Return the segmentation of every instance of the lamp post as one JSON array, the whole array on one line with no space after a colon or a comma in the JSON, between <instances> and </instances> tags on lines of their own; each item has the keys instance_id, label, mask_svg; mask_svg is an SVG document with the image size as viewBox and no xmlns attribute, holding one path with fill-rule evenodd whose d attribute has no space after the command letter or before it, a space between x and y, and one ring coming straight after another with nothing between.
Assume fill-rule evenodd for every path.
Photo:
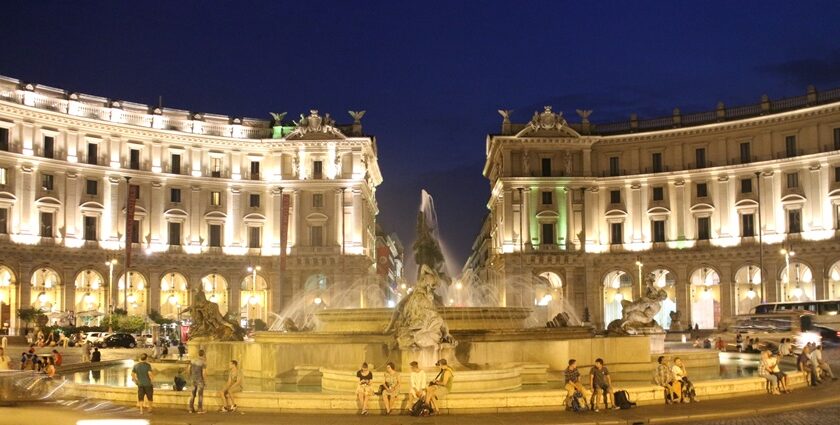
<instances>
[{"instance_id":1,"label":"lamp post","mask_svg":"<svg viewBox=\"0 0 840 425\"><path fill-rule=\"evenodd\" d=\"M249 266L247 270L252 273L252 284L251 293L248 300L246 300L247 310L246 314L246 318L250 326L251 318L251 309L256 302L255 294L256 290L256 283L257 271L261 271L261 266L256 265L254 266Z\"/></svg>"},{"instance_id":2,"label":"lamp post","mask_svg":"<svg viewBox=\"0 0 840 425\"><path fill-rule=\"evenodd\" d=\"M783 248L779 251L785 258L787 281L789 287L791 283L791 277L790 258L796 255L794 251Z\"/></svg>"},{"instance_id":3,"label":"lamp post","mask_svg":"<svg viewBox=\"0 0 840 425\"><path fill-rule=\"evenodd\" d=\"M111 306L110 310L113 311L118 303L118 288L115 288L113 284L113 271L114 267L117 263L117 259L111 259L105 263L109 270L109 276L108 287L114 291L110 301L112 305Z\"/></svg>"}]
</instances>

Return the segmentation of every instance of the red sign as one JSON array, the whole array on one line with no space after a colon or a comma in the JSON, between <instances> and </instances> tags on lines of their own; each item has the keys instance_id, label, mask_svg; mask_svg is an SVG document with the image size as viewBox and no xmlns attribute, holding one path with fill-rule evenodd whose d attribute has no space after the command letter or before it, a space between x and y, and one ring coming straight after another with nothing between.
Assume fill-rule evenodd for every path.
<instances>
[{"instance_id":1,"label":"red sign","mask_svg":"<svg viewBox=\"0 0 840 425\"><path fill-rule=\"evenodd\" d=\"M130 269L132 239L133 235L134 219L136 202L140 187L136 185L129 185L128 197L127 201L126 210L125 237L125 244L126 270Z\"/></svg>"},{"instance_id":2,"label":"red sign","mask_svg":"<svg viewBox=\"0 0 840 425\"><path fill-rule=\"evenodd\" d=\"M280 271L285 271L286 261L286 250L287 246L289 222L291 203L291 197L287 194L283 194L281 200L280 234L281 240L280 265Z\"/></svg>"}]
</instances>

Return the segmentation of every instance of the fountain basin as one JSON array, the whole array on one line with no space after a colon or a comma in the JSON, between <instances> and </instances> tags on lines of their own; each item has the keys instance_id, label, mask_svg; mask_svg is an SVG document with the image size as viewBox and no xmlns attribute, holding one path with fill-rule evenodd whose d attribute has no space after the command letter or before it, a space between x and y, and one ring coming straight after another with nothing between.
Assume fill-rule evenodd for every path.
<instances>
[{"instance_id":1,"label":"fountain basin","mask_svg":"<svg viewBox=\"0 0 840 425\"><path fill-rule=\"evenodd\" d=\"M532 312L530 308L510 307L442 307L437 310L451 331L462 331L496 329L522 329L527 327L526 322ZM354 309L325 309L315 313L318 324L316 330L323 332L361 332L380 333L384 331L392 316L394 309L388 308L358 308Z\"/></svg>"}]
</instances>

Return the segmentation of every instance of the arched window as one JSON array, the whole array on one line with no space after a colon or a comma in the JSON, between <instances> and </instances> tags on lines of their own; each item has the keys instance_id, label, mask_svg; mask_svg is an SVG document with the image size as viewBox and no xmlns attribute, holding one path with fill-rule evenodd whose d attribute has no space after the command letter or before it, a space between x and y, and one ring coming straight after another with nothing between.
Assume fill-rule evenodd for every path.
<instances>
[{"instance_id":1,"label":"arched window","mask_svg":"<svg viewBox=\"0 0 840 425\"><path fill-rule=\"evenodd\" d=\"M665 290L668 296L665 300L661 302L661 307L655 318L662 328L666 330L670 328L671 324L671 320L670 313L676 311L677 304L675 284L675 278L673 273L666 269L655 269L650 275L652 279L655 287Z\"/></svg>"},{"instance_id":2,"label":"arched window","mask_svg":"<svg viewBox=\"0 0 840 425\"><path fill-rule=\"evenodd\" d=\"M175 272L171 272L163 275L161 279L160 288L160 314L167 319L180 320L180 314L182 310L190 304L189 283L183 274Z\"/></svg>"},{"instance_id":3,"label":"arched window","mask_svg":"<svg viewBox=\"0 0 840 425\"><path fill-rule=\"evenodd\" d=\"M107 301L105 296L106 292L106 284L102 276L98 271L91 269L81 271L77 274L74 281L75 291L75 296L74 309L77 319L77 325L90 326L95 326L99 325L101 318L106 311Z\"/></svg>"},{"instance_id":4,"label":"arched window","mask_svg":"<svg viewBox=\"0 0 840 425\"><path fill-rule=\"evenodd\" d=\"M17 326L17 318L13 306L17 306L17 300L19 296L15 275L11 269L4 265L0 265L0 327L14 333Z\"/></svg>"},{"instance_id":5,"label":"arched window","mask_svg":"<svg viewBox=\"0 0 840 425\"><path fill-rule=\"evenodd\" d=\"M762 296L761 293L761 271L758 265L746 265L739 268L735 274L735 293L736 303L735 301L736 314L747 314L751 312L751 309L761 303Z\"/></svg>"},{"instance_id":6,"label":"arched window","mask_svg":"<svg viewBox=\"0 0 840 425\"><path fill-rule=\"evenodd\" d=\"M49 313L58 313L63 310L62 305L63 293L60 276L53 270L49 268L39 268L33 272L31 280L31 297L30 302L32 307L39 309L49 315Z\"/></svg>"},{"instance_id":7,"label":"arched window","mask_svg":"<svg viewBox=\"0 0 840 425\"><path fill-rule=\"evenodd\" d=\"M708 267L703 267L694 271L690 276L691 296L691 326L697 325L702 329L716 329L720 320L720 279L719 274L715 270Z\"/></svg>"},{"instance_id":8,"label":"arched window","mask_svg":"<svg viewBox=\"0 0 840 425\"><path fill-rule=\"evenodd\" d=\"M268 295L269 297L267 282L263 276L256 274L256 280L253 279L251 273L242 280L241 287L241 298L240 302L242 319L250 323L258 319L267 323L268 310L267 309Z\"/></svg>"},{"instance_id":9,"label":"arched window","mask_svg":"<svg viewBox=\"0 0 840 425\"><path fill-rule=\"evenodd\" d=\"M201 280L201 289L204 291L206 299L217 304L219 306L219 310L223 315L227 314L229 309L228 290L228 285L226 279L220 275L215 273L203 277Z\"/></svg>"},{"instance_id":10,"label":"arched window","mask_svg":"<svg viewBox=\"0 0 840 425\"><path fill-rule=\"evenodd\" d=\"M610 272L606 275L603 281L604 301L604 323L606 327L611 322L622 318L622 311L621 300L633 300L632 283L631 276L623 271L618 270Z\"/></svg>"},{"instance_id":11,"label":"arched window","mask_svg":"<svg viewBox=\"0 0 840 425\"><path fill-rule=\"evenodd\" d=\"M127 310L128 315L139 316L144 316L147 314L148 296L149 289L148 284L144 276L140 273L136 271L128 271L129 276L128 283L126 290L126 283L125 274L120 275L118 283L118 299L115 307Z\"/></svg>"},{"instance_id":12,"label":"arched window","mask_svg":"<svg viewBox=\"0 0 840 425\"><path fill-rule=\"evenodd\" d=\"M816 289L813 280L812 270L804 263L791 261L789 269L787 266L783 267L780 273L780 279L782 286L783 301L808 301L816 299Z\"/></svg>"}]
</instances>

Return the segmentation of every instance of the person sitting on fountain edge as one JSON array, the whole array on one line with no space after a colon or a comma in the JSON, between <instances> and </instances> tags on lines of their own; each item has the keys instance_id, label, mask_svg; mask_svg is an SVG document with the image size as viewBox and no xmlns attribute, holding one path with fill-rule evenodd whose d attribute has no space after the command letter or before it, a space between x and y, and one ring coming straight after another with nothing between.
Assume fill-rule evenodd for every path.
<instances>
[{"instance_id":1,"label":"person sitting on fountain edge","mask_svg":"<svg viewBox=\"0 0 840 425\"><path fill-rule=\"evenodd\" d=\"M439 414L439 409L437 402L438 400L444 398L451 391L454 374L452 369L446 364L448 363L446 359L441 359L435 364L441 368L435 379L430 383L426 391L425 402L432 410L432 414Z\"/></svg>"},{"instance_id":2,"label":"person sitting on fountain edge","mask_svg":"<svg viewBox=\"0 0 840 425\"><path fill-rule=\"evenodd\" d=\"M368 363L364 362L359 371L357 371L356 375L359 380L356 392L359 401L361 405L361 415L367 415L368 413L367 405L369 399L373 393L371 383L373 379L373 375L369 368Z\"/></svg>"},{"instance_id":3,"label":"person sitting on fountain edge","mask_svg":"<svg viewBox=\"0 0 840 425\"><path fill-rule=\"evenodd\" d=\"M565 388L567 392L567 399L574 397L574 392L579 392L585 400L590 398L587 392L580 381L580 372L577 367L575 359L569 359L568 366L564 371L564 376Z\"/></svg>"}]
</instances>

